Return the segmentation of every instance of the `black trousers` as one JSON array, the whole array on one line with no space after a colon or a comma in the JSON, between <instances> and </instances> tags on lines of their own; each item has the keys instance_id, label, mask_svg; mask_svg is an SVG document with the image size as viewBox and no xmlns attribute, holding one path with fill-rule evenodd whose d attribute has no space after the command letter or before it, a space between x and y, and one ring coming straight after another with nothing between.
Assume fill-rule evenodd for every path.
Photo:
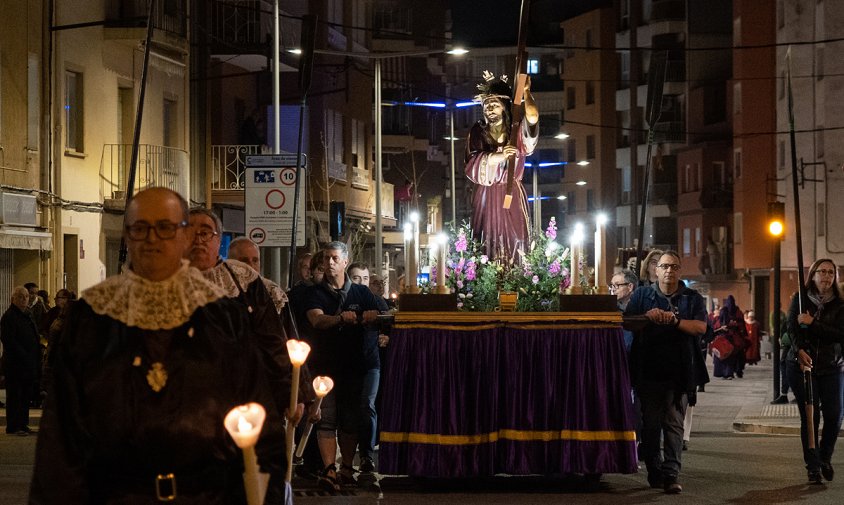
<instances>
[{"instance_id":1,"label":"black trousers","mask_svg":"<svg viewBox=\"0 0 844 505\"><path fill-rule=\"evenodd\" d=\"M25 377L18 377L15 373L6 375L6 381L7 399L6 406L7 422L6 433L14 433L25 429L29 423L29 404L33 380L29 380Z\"/></svg>"}]
</instances>

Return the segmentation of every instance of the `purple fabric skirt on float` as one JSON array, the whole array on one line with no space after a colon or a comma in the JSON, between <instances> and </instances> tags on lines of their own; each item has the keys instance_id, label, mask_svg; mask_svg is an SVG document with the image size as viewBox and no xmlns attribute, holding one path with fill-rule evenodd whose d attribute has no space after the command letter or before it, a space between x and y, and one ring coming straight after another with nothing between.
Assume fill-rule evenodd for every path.
<instances>
[{"instance_id":1,"label":"purple fabric skirt on float","mask_svg":"<svg viewBox=\"0 0 844 505\"><path fill-rule=\"evenodd\" d=\"M496 322L492 315L482 323L483 314L477 323L396 323L388 349L389 355L383 375L382 429L380 443L379 466L381 473L442 478L486 477L498 474L529 475L632 473L637 472L635 426L627 359L620 325L564 321L565 314L558 314L560 321L550 324L546 316L539 322Z\"/></svg>"}]
</instances>

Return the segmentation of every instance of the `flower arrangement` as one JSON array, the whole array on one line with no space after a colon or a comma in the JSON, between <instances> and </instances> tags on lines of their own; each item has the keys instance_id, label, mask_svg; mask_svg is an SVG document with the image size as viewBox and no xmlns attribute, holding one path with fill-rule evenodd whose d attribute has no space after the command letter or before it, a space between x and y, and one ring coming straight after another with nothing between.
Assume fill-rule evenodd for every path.
<instances>
[{"instance_id":1,"label":"flower arrangement","mask_svg":"<svg viewBox=\"0 0 844 505\"><path fill-rule=\"evenodd\" d=\"M501 266L491 261L483 252L483 244L475 240L470 225L464 221L462 225L456 230L452 230L449 241L452 245L446 260L446 284L452 293L456 293L458 297L458 309L466 311L493 311L496 305L499 280L502 271ZM432 278L435 278L435 272L438 265L432 269Z\"/></svg>"},{"instance_id":2,"label":"flower arrangement","mask_svg":"<svg viewBox=\"0 0 844 505\"><path fill-rule=\"evenodd\" d=\"M518 250L521 262L512 266L503 278L503 289L518 292L517 311L543 312L559 310L559 293L570 284L570 265L569 250L555 241L557 230L555 218L552 217L544 233L533 233L528 251Z\"/></svg>"},{"instance_id":3,"label":"flower arrangement","mask_svg":"<svg viewBox=\"0 0 844 505\"><path fill-rule=\"evenodd\" d=\"M557 229L553 216L545 232L533 235L529 251L519 250L520 262L505 262L490 259L483 251L483 243L474 239L470 225L465 222L450 234L451 245L446 262L446 284L452 292L458 295L458 309L466 311L494 311L498 304L498 293L501 289L518 292L517 311L554 311L559 309L559 292L569 284L569 251L555 241ZM432 268L431 278L435 278L437 265Z\"/></svg>"}]
</instances>

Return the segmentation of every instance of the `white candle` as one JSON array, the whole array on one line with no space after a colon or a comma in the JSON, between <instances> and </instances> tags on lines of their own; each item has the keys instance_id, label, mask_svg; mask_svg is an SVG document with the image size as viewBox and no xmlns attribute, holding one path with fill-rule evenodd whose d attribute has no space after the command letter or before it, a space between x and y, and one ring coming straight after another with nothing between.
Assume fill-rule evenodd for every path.
<instances>
[{"instance_id":1,"label":"white candle","mask_svg":"<svg viewBox=\"0 0 844 505\"><path fill-rule=\"evenodd\" d=\"M315 411L320 409L322 400L334 387L334 382L330 377L324 376L316 376L313 381L313 386L317 397L316 402ZM301 459L314 423L308 422L304 430L296 449L296 457Z\"/></svg>"},{"instance_id":2,"label":"white candle","mask_svg":"<svg viewBox=\"0 0 844 505\"><path fill-rule=\"evenodd\" d=\"M583 251L582 245L584 232L582 223L576 223L571 239L571 284L568 290L569 294L582 294L582 288L580 283L581 275L581 266Z\"/></svg>"},{"instance_id":3,"label":"white candle","mask_svg":"<svg viewBox=\"0 0 844 505\"><path fill-rule=\"evenodd\" d=\"M448 237L443 233L439 233L436 238L437 250L437 272L436 281L437 285L436 294L449 294L449 290L446 284L445 276L447 267L446 265L448 249Z\"/></svg>"},{"instance_id":4,"label":"white candle","mask_svg":"<svg viewBox=\"0 0 844 505\"><path fill-rule=\"evenodd\" d=\"M595 283L596 293L606 294L608 291L605 278L606 274L603 265L604 248L607 217L605 214L599 214L596 218L595 247Z\"/></svg>"},{"instance_id":5,"label":"white candle","mask_svg":"<svg viewBox=\"0 0 844 505\"><path fill-rule=\"evenodd\" d=\"M238 406L229 411L224 420L224 426L238 447L242 450L244 461L244 482L247 498L247 504L252 505L261 505L264 501L269 475L260 473L254 448L257 442L266 417L266 411L259 403L252 403Z\"/></svg>"},{"instance_id":6,"label":"white candle","mask_svg":"<svg viewBox=\"0 0 844 505\"><path fill-rule=\"evenodd\" d=\"M289 409L289 414L291 417L295 413L298 401L298 393L300 369L307 358L310 351L310 346L305 342L293 339L289 339L286 343L290 360L292 365L292 379L290 392ZM290 483L292 479L293 455L293 448L295 437L295 427L292 422L288 421L286 434L287 436L287 465L286 481Z\"/></svg>"},{"instance_id":7,"label":"white candle","mask_svg":"<svg viewBox=\"0 0 844 505\"><path fill-rule=\"evenodd\" d=\"M411 285L410 274L411 276L411 252L413 233L412 223L405 223L403 226L403 232L405 251L404 249L405 280L405 284L402 292L408 293Z\"/></svg>"}]
</instances>

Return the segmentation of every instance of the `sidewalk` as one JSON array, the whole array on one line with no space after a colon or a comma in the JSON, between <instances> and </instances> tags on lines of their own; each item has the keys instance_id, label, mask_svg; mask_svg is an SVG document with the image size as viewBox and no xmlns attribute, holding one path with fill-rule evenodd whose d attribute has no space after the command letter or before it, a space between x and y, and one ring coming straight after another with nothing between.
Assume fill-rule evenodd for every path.
<instances>
[{"instance_id":1,"label":"sidewalk","mask_svg":"<svg viewBox=\"0 0 844 505\"><path fill-rule=\"evenodd\" d=\"M773 360L763 358L757 365L747 366L742 379L726 380L712 376L712 359L708 356L707 361L711 382L707 384L703 393L698 393L698 402L694 412L692 433L707 431L732 431L767 434L799 435L800 425L798 405L794 403L773 405L769 404L774 399L773 388ZM793 400L793 393L788 396Z\"/></svg>"}]
</instances>

